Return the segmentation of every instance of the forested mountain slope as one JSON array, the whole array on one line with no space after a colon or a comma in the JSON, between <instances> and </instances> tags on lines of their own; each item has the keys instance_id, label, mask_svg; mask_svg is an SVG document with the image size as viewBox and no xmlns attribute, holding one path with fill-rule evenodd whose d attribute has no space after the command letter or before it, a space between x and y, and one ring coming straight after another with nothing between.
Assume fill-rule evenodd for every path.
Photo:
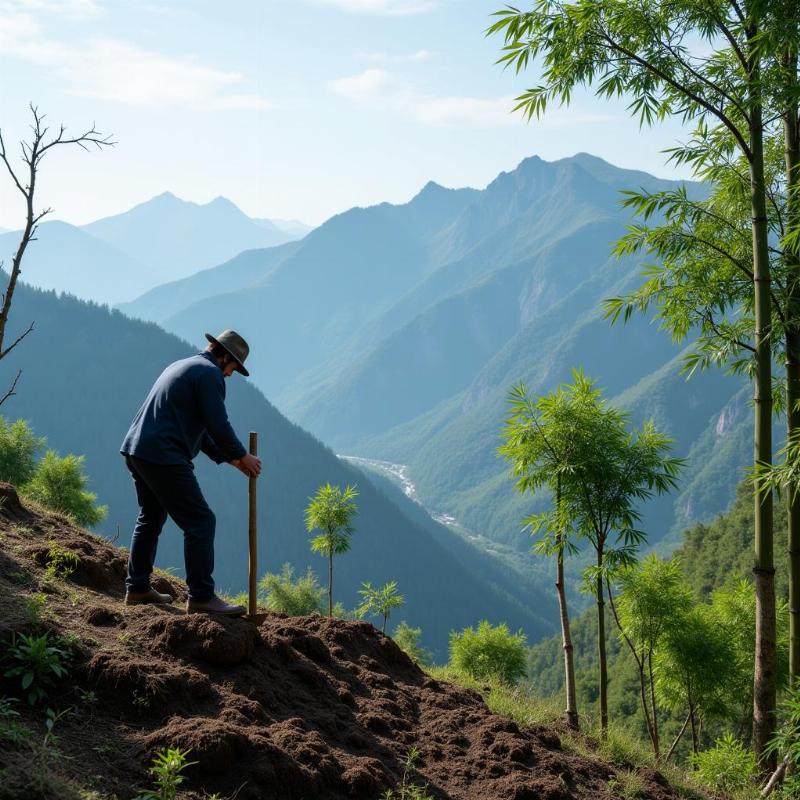
<instances>
[{"instance_id":1,"label":"forested mountain slope","mask_svg":"<svg viewBox=\"0 0 800 800\"><path fill-rule=\"evenodd\" d=\"M352 341L368 322L392 306L396 300L427 276L438 264L433 235L454 218L473 197L473 190L450 191L429 183L415 199L403 206L384 204L365 209L353 209L332 219L306 237L300 247L265 277L240 290L209 297L165 320L163 326L190 341L196 341L197 320L213 327L225 327L231 319L242 320L238 327L251 345L259 387L272 396L291 392L293 382L300 380L302 373L327 374L352 358Z\"/></svg>"},{"instance_id":2,"label":"forested mountain slope","mask_svg":"<svg viewBox=\"0 0 800 800\"><path fill-rule=\"evenodd\" d=\"M118 308L129 316L147 321L162 323L180 309L210 297L244 288L256 281L265 278L298 248L299 243L288 243L281 246L265 249L245 250L224 263L196 273L186 278L159 285L132 301L118 304Z\"/></svg>"},{"instance_id":3,"label":"forested mountain slope","mask_svg":"<svg viewBox=\"0 0 800 800\"><path fill-rule=\"evenodd\" d=\"M289 422L248 382L235 375L228 383L228 410L241 439L252 429L259 432L265 466L260 488L260 561L262 570L277 571L288 560L301 572L309 564L321 572L325 562L310 552L303 514L309 498L322 483L358 483L360 492L352 552L335 560L335 596L351 608L359 601L357 590L364 580L377 584L394 579L408 599L402 615L423 629L426 643L442 653L449 630L471 624L484 617L524 629L533 641L552 629L551 602L534 588L509 579L500 588L488 584L477 568L468 568L436 539L451 535L448 529L429 520L412 521L356 470L341 461L310 435ZM130 421L156 377L167 363L193 353L192 348L154 325L135 321L102 307L21 286L17 291L12 319L14 332L34 320L37 328L5 363L4 384L18 364L23 371L16 395L3 406L4 416L25 418L57 451L86 454L86 468L100 501L111 508L101 532L127 543L136 512L133 488L118 449ZM199 456L197 473L218 518L215 573L220 589L243 589L247 572L247 483L233 467L216 465ZM182 568L182 540L172 529L162 537L159 564Z\"/></svg>"},{"instance_id":4,"label":"forested mountain slope","mask_svg":"<svg viewBox=\"0 0 800 800\"><path fill-rule=\"evenodd\" d=\"M40 225L36 239L27 248L22 267L22 279L37 287L59 291L67 291L80 297L102 303L114 303L139 294L147 288L164 280L163 275L148 263L132 257L114 246L84 230L60 221L46 221ZM8 265L19 244L20 232L9 232L0 235L0 258Z\"/></svg>"}]
</instances>

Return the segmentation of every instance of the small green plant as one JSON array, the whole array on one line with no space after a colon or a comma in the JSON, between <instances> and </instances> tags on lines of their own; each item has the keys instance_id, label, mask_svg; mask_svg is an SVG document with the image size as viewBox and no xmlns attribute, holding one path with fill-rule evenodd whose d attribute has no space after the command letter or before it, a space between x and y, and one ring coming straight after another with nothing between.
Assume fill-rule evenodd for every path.
<instances>
[{"instance_id":1,"label":"small green plant","mask_svg":"<svg viewBox=\"0 0 800 800\"><path fill-rule=\"evenodd\" d=\"M151 705L151 697L145 692L141 692L138 690L134 689L132 695L132 705L140 711L146 711L150 709Z\"/></svg>"},{"instance_id":2,"label":"small green plant","mask_svg":"<svg viewBox=\"0 0 800 800\"><path fill-rule=\"evenodd\" d=\"M420 665L426 665L432 662L432 654L422 648L419 642L422 632L421 628L413 628L406 621L401 621L396 627L392 637L397 645L416 663Z\"/></svg>"},{"instance_id":3,"label":"small green plant","mask_svg":"<svg viewBox=\"0 0 800 800\"><path fill-rule=\"evenodd\" d=\"M25 614L28 624L34 627L40 626L50 615L47 605L47 596L43 593L34 593L25 602Z\"/></svg>"},{"instance_id":4,"label":"small green plant","mask_svg":"<svg viewBox=\"0 0 800 800\"><path fill-rule=\"evenodd\" d=\"M417 747L412 747L408 752L403 764L403 776L400 784L395 791L390 790L386 790L380 800L435 800L427 791L427 784L423 786L413 782L421 754Z\"/></svg>"},{"instance_id":5,"label":"small green plant","mask_svg":"<svg viewBox=\"0 0 800 800\"><path fill-rule=\"evenodd\" d=\"M4 672L5 677L18 678L23 692L26 696L29 704L33 705L46 697L50 691L68 672L67 666L70 659L70 653L62 644L61 639L54 643L50 641L49 634L45 632L42 636L13 635L11 643L4 659L8 665Z\"/></svg>"},{"instance_id":6,"label":"small green plant","mask_svg":"<svg viewBox=\"0 0 800 800\"><path fill-rule=\"evenodd\" d=\"M470 627L464 629L461 633L450 632L450 663L452 667L476 678L486 678L495 677L511 686L526 674L526 637L521 631L512 635L505 623L495 627L485 620L479 623L477 630Z\"/></svg>"},{"instance_id":7,"label":"small green plant","mask_svg":"<svg viewBox=\"0 0 800 800\"><path fill-rule=\"evenodd\" d=\"M358 495L356 487L347 485L344 490L337 486L327 484L319 488L315 496L311 498L305 512L307 530L311 532L319 528L322 532L310 541L311 550L327 557L328 561L328 615L332 618L334 609L333 594L333 557L347 552L350 547L350 538L354 530L352 520L357 512L355 499Z\"/></svg>"},{"instance_id":8,"label":"small green plant","mask_svg":"<svg viewBox=\"0 0 800 800\"><path fill-rule=\"evenodd\" d=\"M92 748L98 755L105 756L109 756L114 755L118 752L118 748L114 745L109 743L102 743L97 745Z\"/></svg>"},{"instance_id":9,"label":"small green plant","mask_svg":"<svg viewBox=\"0 0 800 800\"><path fill-rule=\"evenodd\" d=\"M53 709L48 707L45 714L45 735L43 741L43 748L53 750L57 749L58 738L54 731L56 725L61 719L72 711L72 708L68 708L57 713Z\"/></svg>"},{"instance_id":10,"label":"small green plant","mask_svg":"<svg viewBox=\"0 0 800 800\"><path fill-rule=\"evenodd\" d=\"M610 778L607 782L607 787L610 795L620 797L624 800L635 800L640 797L645 797L645 786L640 776L634 771L626 771L620 776Z\"/></svg>"},{"instance_id":11,"label":"small green plant","mask_svg":"<svg viewBox=\"0 0 800 800\"><path fill-rule=\"evenodd\" d=\"M718 740L712 748L690 755L690 762L695 769L698 780L716 792L727 795L748 787L757 773L757 763L752 751L743 745L728 731Z\"/></svg>"},{"instance_id":12,"label":"small green plant","mask_svg":"<svg viewBox=\"0 0 800 800\"><path fill-rule=\"evenodd\" d=\"M13 703L17 702L15 698L0 697L0 742L15 748L20 746L26 742L30 737L30 731L18 723L19 714L13 707Z\"/></svg>"},{"instance_id":13,"label":"small green plant","mask_svg":"<svg viewBox=\"0 0 800 800\"><path fill-rule=\"evenodd\" d=\"M602 730L594 730L599 737L599 751L604 760L623 768L651 766L653 762L653 755L643 744L640 740L635 738L617 726L610 725L603 736Z\"/></svg>"},{"instance_id":14,"label":"small green plant","mask_svg":"<svg viewBox=\"0 0 800 800\"><path fill-rule=\"evenodd\" d=\"M285 563L280 574L266 573L258 585L265 598L265 606L271 610L287 614L291 616L302 616L322 612L323 608L325 589L319 585L317 577L309 566L305 575L294 578L294 570L290 564Z\"/></svg>"},{"instance_id":15,"label":"small green plant","mask_svg":"<svg viewBox=\"0 0 800 800\"><path fill-rule=\"evenodd\" d=\"M361 583L363 588L358 592L364 599L356 610L357 616L362 617L370 615L383 616L382 632L385 633L389 615L393 609L402 607L405 602L404 596L397 592L397 581L390 581L380 588L375 588L368 582Z\"/></svg>"},{"instance_id":16,"label":"small green plant","mask_svg":"<svg viewBox=\"0 0 800 800\"><path fill-rule=\"evenodd\" d=\"M121 631L117 636L118 641L123 645L127 647L131 645L132 641L132 635L126 631Z\"/></svg>"},{"instance_id":17,"label":"small green plant","mask_svg":"<svg viewBox=\"0 0 800 800\"><path fill-rule=\"evenodd\" d=\"M75 690L79 700L82 704L89 705L96 705L98 701L97 693L93 690L86 690L78 686Z\"/></svg>"},{"instance_id":18,"label":"small green plant","mask_svg":"<svg viewBox=\"0 0 800 800\"><path fill-rule=\"evenodd\" d=\"M186 760L190 750L183 751L177 748L165 748L156 755L149 770L150 774L154 776L155 788L148 790L138 796L133 800L175 800L179 786L184 782L185 778L182 774L185 769L198 762L190 762Z\"/></svg>"},{"instance_id":19,"label":"small green plant","mask_svg":"<svg viewBox=\"0 0 800 800\"><path fill-rule=\"evenodd\" d=\"M73 573L80 562L78 555L64 548L54 540L49 540L46 561L45 577L52 580L67 580Z\"/></svg>"}]
</instances>

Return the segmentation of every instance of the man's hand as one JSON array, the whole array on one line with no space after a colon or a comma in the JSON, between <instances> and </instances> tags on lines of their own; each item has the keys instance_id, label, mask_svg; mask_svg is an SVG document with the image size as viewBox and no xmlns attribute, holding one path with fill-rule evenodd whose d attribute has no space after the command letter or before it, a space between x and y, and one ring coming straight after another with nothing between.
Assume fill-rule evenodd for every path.
<instances>
[{"instance_id":1,"label":"man's hand","mask_svg":"<svg viewBox=\"0 0 800 800\"><path fill-rule=\"evenodd\" d=\"M241 459L237 459L229 462L241 472L248 477L259 477L261 470L261 459L250 454L245 454Z\"/></svg>"}]
</instances>

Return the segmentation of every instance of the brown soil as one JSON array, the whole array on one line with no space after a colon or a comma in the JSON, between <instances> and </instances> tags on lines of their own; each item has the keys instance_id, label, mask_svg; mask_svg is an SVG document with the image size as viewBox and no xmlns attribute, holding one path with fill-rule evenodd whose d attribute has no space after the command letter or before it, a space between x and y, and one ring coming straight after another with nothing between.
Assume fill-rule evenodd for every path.
<instances>
[{"instance_id":1,"label":"brown soil","mask_svg":"<svg viewBox=\"0 0 800 800\"><path fill-rule=\"evenodd\" d=\"M375 800L402 780L404 758L413 745L421 752L416 781L427 784L430 795L441 800L551 800L613 798L624 782L613 766L563 750L557 730L542 727L520 728L513 722L489 712L480 695L430 678L372 624L311 617L293 618L271 613L259 627L245 620L182 614L183 586L163 574L155 585L179 598L175 607L124 607L125 552L56 516L22 507L12 487L0 483L0 653L14 631L31 631L29 600L34 593L48 592L44 625L53 632L77 637L77 661L59 696L48 701L54 709L74 708L57 723L59 757L42 767L40 750L0 745L0 800L66 800L76 783L96 790L94 797L128 800L150 783L147 770L154 753L167 746L189 749L193 766L179 796L185 800L207 798L213 793L242 800ZM68 580L47 580L44 575L52 540L79 557L79 565ZM681 797L656 771L639 773L643 788L638 797L665 800ZM43 711L18 704L22 722L35 730L38 742L43 734ZM7 681L0 696L18 689ZM48 769L66 782L43 777Z\"/></svg>"}]
</instances>

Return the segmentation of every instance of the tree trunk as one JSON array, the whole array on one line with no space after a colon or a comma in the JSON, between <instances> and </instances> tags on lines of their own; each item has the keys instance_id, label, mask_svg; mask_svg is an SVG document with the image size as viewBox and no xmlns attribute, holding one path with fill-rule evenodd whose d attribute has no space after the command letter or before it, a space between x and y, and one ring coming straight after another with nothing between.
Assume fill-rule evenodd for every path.
<instances>
[{"instance_id":1,"label":"tree trunk","mask_svg":"<svg viewBox=\"0 0 800 800\"><path fill-rule=\"evenodd\" d=\"M750 131L752 158L750 165L754 276L756 369L754 398L755 418L754 459L756 465L770 466L772 459L772 413L770 332L771 316L770 271L768 251L763 145L763 127L760 106L754 103L751 109ZM753 736L754 749L763 769L767 771L774 769L774 756L764 756L764 749L775 731L776 683L776 636L773 537L773 492L762 493L756 488L755 503L754 569L756 592L756 631ZM758 66L753 66L752 76L758 77Z\"/></svg>"},{"instance_id":2,"label":"tree trunk","mask_svg":"<svg viewBox=\"0 0 800 800\"><path fill-rule=\"evenodd\" d=\"M644 651L639 655L634 644L623 628L621 624L614 600L609 577L606 574L606 587L614 620L623 638L630 650L636 662L639 676L641 705L649 737L653 746L655 757L659 758L657 738L652 724L648 705L644 671L645 661Z\"/></svg>"},{"instance_id":3,"label":"tree trunk","mask_svg":"<svg viewBox=\"0 0 800 800\"><path fill-rule=\"evenodd\" d=\"M652 659L653 654L651 650L648 654L648 665L650 689L652 709L652 715L653 733L656 760L660 759L660 741L657 717L657 706L654 685L654 679Z\"/></svg>"},{"instance_id":4,"label":"tree trunk","mask_svg":"<svg viewBox=\"0 0 800 800\"><path fill-rule=\"evenodd\" d=\"M333 601L332 598L333 570L333 559L332 554L329 555L328 576L329 580L328 593L328 614L329 618L332 618Z\"/></svg>"},{"instance_id":5,"label":"tree trunk","mask_svg":"<svg viewBox=\"0 0 800 800\"><path fill-rule=\"evenodd\" d=\"M693 750L694 754L698 754L699 750L699 744L694 706L690 705L690 709L689 716L691 725L692 741Z\"/></svg>"},{"instance_id":6,"label":"tree trunk","mask_svg":"<svg viewBox=\"0 0 800 800\"><path fill-rule=\"evenodd\" d=\"M787 275L787 291L786 372L787 440L791 441L800 434L800 324L800 252L796 245L783 248ZM800 610L800 492L796 491L797 487L787 487L788 517L789 592L789 685L795 687L800 667L800 633L798 629ZM788 101L784 118L785 163L787 180L786 230L800 229L800 135L798 121L798 105L796 101ZM797 49L791 46L785 60L787 87L790 91L797 87ZM796 22L791 28L797 32Z\"/></svg>"},{"instance_id":7,"label":"tree trunk","mask_svg":"<svg viewBox=\"0 0 800 800\"><path fill-rule=\"evenodd\" d=\"M556 586L558 598L564 658L566 698L566 720L568 725L575 730L579 730L579 718L577 708L576 690L574 666L574 650L571 637L570 626L564 580L564 539L563 532L559 532L559 538L557 554L557 577ZM560 508L561 500L561 476L559 475L557 481L556 504Z\"/></svg>"},{"instance_id":8,"label":"tree trunk","mask_svg":"<svg viewBox=\"0 0 800 800\"><path fill-rule=\"evenodd\" d=\"M656 759L659 758L657 738L656 737L652 722L648 704L646 686L644 668L644 653L641 658L636 657L640 686L640 696L642 708L649 737L650 737Z\"/></svg>"},{"instance_id":9,"label":"tree trunk","mask_svg":"<svg viewBox=\"0 0 800 800\"><path fill-rule=\"evenodd\" d=\"M564 581L563 546L558 549L557 564L557 580L556 585L558 596L564 658L566 699L567 703L566 716L568 725L575 730L579 730L579 720L577 707L573 650Z\"/></svg>"},{"instance_id":10,"label":"tree trunk","mask_svg":"<svg viewBox=\"0 0 800 800\"><path fill-rule=\"evenodd\" d=\"M669 762L680 740L683 736L691 718L691 711L687 716L681 728L666 754L665 762Z\"/></svg>"},{"instance_id":11,"label":"tree trunk","mask_svg":"<svg viewBox=\"0 0 800 800\"><path fill-rule=\"evenodd\" d=\"M596 591L598 618L598 646L600 675L599 688L601 735L604 739L607 734L608 724L607 679L607 665L606 652L603 577L602 573L604 540L599 538L597 549L597 565L598 569Z\"/></svg>"}]
</instances>

